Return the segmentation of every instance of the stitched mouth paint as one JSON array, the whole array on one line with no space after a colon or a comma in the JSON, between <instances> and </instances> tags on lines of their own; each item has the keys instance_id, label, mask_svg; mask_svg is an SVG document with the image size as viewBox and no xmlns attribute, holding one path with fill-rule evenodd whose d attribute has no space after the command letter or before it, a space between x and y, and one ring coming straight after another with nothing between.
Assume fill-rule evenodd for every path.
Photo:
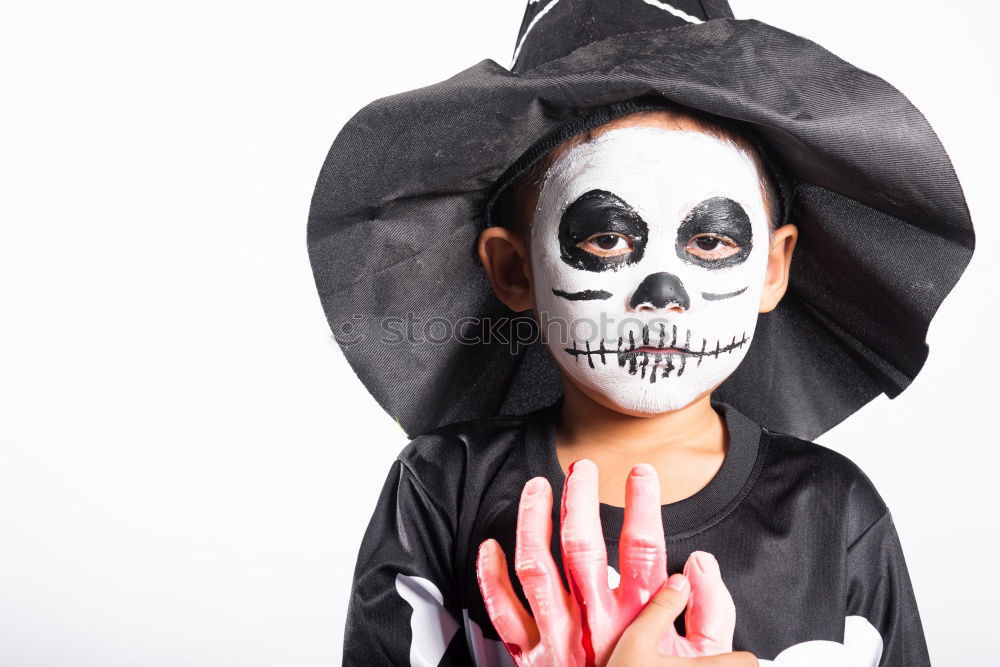
<instances>
[{"instance_id":1,"label":"stitched mouth paint","mask_svg":"<svg viewBox=\"0 0 1000 667\"><path fill-rule=\"evenodd\" d=\"M590 342L573 340L572 347L565 348L566 352L575 357L578 364L582 356L591 368L596 368L595 357L603 364L607 365L609 357L616 359L619 367L626 368L629 375L639 374L640 379L646 379L648 369L650 383L655 383L659 372L659 377L669 377L672 371L676 370L678 376L683 375L689 359L693 359L698 367L706 357L718 359L720 355L730 355L750 342L745 331L727 341L716 339L713 346L706 338L702 338L700 348L691 347L692 335L690 330L685 331L683 344L678 345L675 325L669 346L665 344L665 326L661 324L659 342L652 341L646 325L639 336L630 331L628 337L619 336L616 347L608 347L604 338L600 340L599 345L592 350Z\"/></svg>"},{"instance_id":2,"label":"stitched mouth paint","mask_svg":"<svg viewBox=\"0 0 1000 667\"><path fill-rule=\"evenodd\" d=\"M647 415L681 408L722 382L743 361L753 336L767 262L767 216L753 160L736 146L707 134L643 125L615 128L567 151L546 172L532 221L531 244L536 310L548 348L564 373L576 382L594 389L625 411ZM549 328L544 323L559 322L565 326Z\"/></svg>"}]
</instances>

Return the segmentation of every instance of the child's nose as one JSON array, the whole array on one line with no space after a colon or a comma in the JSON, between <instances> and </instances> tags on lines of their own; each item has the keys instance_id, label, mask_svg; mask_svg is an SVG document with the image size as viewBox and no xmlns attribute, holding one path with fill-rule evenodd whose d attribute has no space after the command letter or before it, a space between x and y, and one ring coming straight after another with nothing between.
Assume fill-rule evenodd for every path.
<instances>
[{"instance_id":1,"label":"child's nose","mask_svg":"<svg viewBox=\"0 0 1000 667\"><path fill-rule=\"evenodd\" d=\"M667 272L659 272L648 275L639 285L631 297L629 304L632 309L638 311L649 311L669 308L674 309L687 310L690 306L690 299L680 279L676 276Z\"/></svg>"}]
</instances>

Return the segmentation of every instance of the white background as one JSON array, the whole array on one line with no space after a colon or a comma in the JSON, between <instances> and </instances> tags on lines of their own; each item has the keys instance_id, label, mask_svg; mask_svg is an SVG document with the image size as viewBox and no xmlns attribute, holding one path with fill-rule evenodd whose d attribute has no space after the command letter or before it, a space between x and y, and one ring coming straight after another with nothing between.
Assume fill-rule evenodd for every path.
<instances>
[{"instance_id":1,"label":"white background","mask_svg":"<svg viewBox=\"0 0 1000 667\"><path fill-rule=\"evenodd\" d=\"M333 137L352 113L374 98L436 82L489 57L507 67L524 5L519 0L407 2L4 2L0 34L0 666L308 666L338 664L349 587L358 545L389 465L406 438L363 389L330 339L306 259L305 222L314 181ZM978 255L931 327L929 363L911 387L896 401L878 400L819 440L856 460L875 482L895 515L936 665L984 665L996 654L997 449L997 215L997 4L988 2L732 0L737 17L755 17L814 39L859 66L891 80L925 112L952 156L977 224Z\"/></svg>"}]
</instances>

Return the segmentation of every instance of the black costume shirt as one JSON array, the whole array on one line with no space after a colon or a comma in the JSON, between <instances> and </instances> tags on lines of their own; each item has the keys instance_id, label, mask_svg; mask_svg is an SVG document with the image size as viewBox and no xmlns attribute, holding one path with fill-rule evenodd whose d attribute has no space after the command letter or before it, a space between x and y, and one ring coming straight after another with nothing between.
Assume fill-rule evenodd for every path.
<instances>
[{"instance_id":1,"label":"black costume shirt","mask_svg":"<svg viewBox=\"0 0 1000 667\"><path fill-rule=\"evenodd\" d=\"M729 435L728 451L718 474L694 496L662 507L670 573L679 572L691 551L704 550L716 556L737 608L734 646L781 667L868 667L878 665L916 667L929 664L923 633L900 545L889 512L868 478L848 458L819 445L763 429L729 405L712 402L722 415ZM513 665L491 624L477 585L475 564L478 547L485 538L498 539L512 568L518 502L524 484L534 476L546 476L554 489L553 554L560 569L558 515L564 476L555 452L555 429L560 401L522 417L502 417L450 425L415 439L400 453L388 476L359 553L346 627L344 663L354 665ZM617 545L624 509L602 504L599 511L609 558L609 582L617 578ZM523 597L514 572L510 572L516 590Z\"/></svg>"}]
</instances>

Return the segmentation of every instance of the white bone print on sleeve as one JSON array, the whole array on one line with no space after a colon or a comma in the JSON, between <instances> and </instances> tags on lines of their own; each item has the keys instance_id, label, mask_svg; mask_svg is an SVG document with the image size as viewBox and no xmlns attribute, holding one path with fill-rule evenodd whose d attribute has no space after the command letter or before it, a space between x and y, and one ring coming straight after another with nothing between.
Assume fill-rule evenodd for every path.
<instances>
[{"instance_id":1,"label":"white bone print on sleeve","mask_svg":"<svg viewBox=\"0 0 1000 667\"><path fill-rule=\"evenodd\" d=\"M784 650L773 660L759 660L760 667L878 667L883 649L883 640L877 629L865 617L853 615L845 618L844 644L823 640L806 641L792 646ZM620 581L620 575L613 567L608 566L608 580L610 588L616 588Z\"/></svg>"},{"instance_id":2,"label":"white bone print on sleeve","mask_svg":"<svg viewBox=\"0 0 1000 667\"><path fill-rule=\"evenodd\" d=\"M424 578L397 574L395 581L396 592L413 608L410 624L411 630L410 663L411 667L436 667L440 662L448 646L458 629L459 625L443 606L443 596L435 584Z\"/></svg>"},{"instance_id":3,"label":"white bone print on sleeve","mask_svg":"<svg viewBox=\"0 0 1000 667\"><path fill-rule=\"evenodd\" d=\"M877 629L866 619L860 616L848 616L845 620L844 644L822 640L806 641L785 649L773 660L759 660L761 667L769 666L778 667L877 667L883 651L883 640Z\"/></svg>"}]
</instances>

